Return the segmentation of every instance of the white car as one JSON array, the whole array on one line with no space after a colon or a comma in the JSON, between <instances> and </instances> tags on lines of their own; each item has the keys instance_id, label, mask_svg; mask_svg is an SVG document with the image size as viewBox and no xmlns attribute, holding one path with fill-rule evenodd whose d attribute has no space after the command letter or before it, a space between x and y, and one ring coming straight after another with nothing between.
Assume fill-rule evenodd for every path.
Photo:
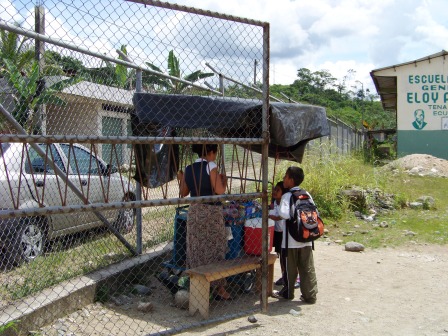
<instances>
[{"instance_id":1,"label":"white car","mask_svg":"<svg viewBox=\"0 0 448 336\"><path fill-rule=\"evenodd\" d=\"M61 177L57 175L47 159L41 157L31 145L19 143L1 143L0 160L0 210L40 208L58 206L80 205L84 203L76 193L68 186L67 181L71 181L90 203L106 203L135 200L133 185L129 180L120 174L115 166L109 165L84 146L77 144L39 144L39 146L63 173ZM12 265L16 264L23 260L30 261L42 254L46 241L53 238L105 225L93 212L76 211L59 214L52 214L30 217L24 217L0 220L0 246L3 262ZM134 225L135 215L135 209L114 210L100 211L117 230L123 232L129 232Z\"/></svg>"}]
</instances>

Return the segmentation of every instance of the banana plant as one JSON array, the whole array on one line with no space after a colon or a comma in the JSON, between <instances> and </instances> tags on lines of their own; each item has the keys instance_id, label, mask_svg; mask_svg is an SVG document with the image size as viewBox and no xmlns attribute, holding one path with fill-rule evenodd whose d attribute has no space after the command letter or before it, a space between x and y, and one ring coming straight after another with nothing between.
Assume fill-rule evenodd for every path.
<instances>
[{"instance_id":1,"label":"banana plant","mask_svg":"<svg viewBox=\"0 0 448 336\"><path fill-rule=\"evenodd\" d=\"M26 37L22 36L20 37L17 33L4 30L0 28L0 68L5 67L4 60L7 59L13 60L19 69L24 70L28 69L32 62L34 58L34 50L30 44L30 39ZM15 25L20 26L19 23Z\"/></svg>"},{"instance_id":2,"label":"banana plant","mask_svg":"<svg viewBox=\"0 0 448 336\"><path fill-rule=\"evenodd\" d=\"M8 81L9 85L14 89L13 97L15 104L12 114L19 124L29 132L36 133L36 130L33 130L32 117L38 106L42 104L51 104L59 106L65 106L66 102L57 96L57 93L61 91L65 88L74 84L80 81L81 77L74 77L57 82L49 87L45 87L45 83L39 76L39 67L36 61L33 62L27 76L24 76L15 64L10 59L3 59L5 68L3 74ZM37 134L41 131L37 130Z\"/></svg>"},{"instance_id":3,"label":"banana plant","mask_svg":"<svg viewBox=\"0 0 448 336\"><path fill-rule=\"evenodd\" d=\"M127 89L131 87L131 84L134 79L135 81L135 70L130 70L129 72L126 66L119 64L118 63L115 67L115 77L119 87ZM124 55L127 55L127 50L126 45L121 45L120 49ZM123 60L125 60L124 56L119 55L118 59Z\"/></svg>"},{"instance_id":4,"label":"banana plant","mask_svg":"<svg viewBox=\"0 0 448 336\"><path fill-rule=\"evenodd\" d=\"M186 81L193 83L201 79L209 77L214 76L214 73L206 73L199 70L196 71L183 77L180 68L179 63L179 59L174 55L174 51L170 50L168 57L168 73L170 76L180 78ZM149 75L145 74L143 80L144 83L148 83L157 85L163 88L170 93L177 94L184 92L190 85L173 79L169 79L152 74ZM148 62L145 62L148 67L153 70L162 73L164 72L161 69L153 64Z\"/></svg>"}]
</instances>

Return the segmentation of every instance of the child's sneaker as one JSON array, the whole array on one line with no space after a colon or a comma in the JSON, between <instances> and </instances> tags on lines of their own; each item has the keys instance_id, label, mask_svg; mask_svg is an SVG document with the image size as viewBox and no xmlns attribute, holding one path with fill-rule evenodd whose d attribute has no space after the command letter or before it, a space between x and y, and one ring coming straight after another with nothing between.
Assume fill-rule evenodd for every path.
<instances>
[{"instance_id":1,"label":"child's sneaker","mask_svg":"<svg viewBox=\"0 0 448 336\"><path fill-rule=\"evenodd\" d=\"M279 299L282 299L293 300L295 296L289 297L289 295L287 287L283 287L280 291L275 291L272 293L272 297Z\"/></svg>"},{"instance_id":2,"label":"child's sneaker","mask_svg":"<svg viewBox=\"0 0 448 336\"><path fill-rule=\"evenodd\" d=\"M300 278L297 278L295 283L294 286L295 289L300 288Z\"/></svg>"},{"instance_id":3,"label":"child's sneaker","mask_svg":"<svg viewBox=\"0 0 448 336\"><path fill-rule=\"evenodd\" d=\"M276 286L283 286L284 282L283 283L283 278L279 278L275 283Z\"/></svg>"}]
</instances>

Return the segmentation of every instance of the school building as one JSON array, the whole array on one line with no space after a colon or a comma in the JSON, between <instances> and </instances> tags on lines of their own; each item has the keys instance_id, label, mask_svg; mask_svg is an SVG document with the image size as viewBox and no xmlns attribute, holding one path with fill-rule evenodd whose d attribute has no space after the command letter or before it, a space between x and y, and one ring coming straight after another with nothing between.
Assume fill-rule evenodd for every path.
<instances>
[{"instance_id":1,"label":"school building","mask_svg":"<svg viewBox=\"0 0 448 336\"><path fill-rule=\"evenodd\" d=\"M370 73L382 102L384 110L396 110L397 122L397 156L401 157L410 154L429 154L439 158L448 159L448 51L442 50L441 52L408 62L374 70Z\"/></svg>"}]
</instances>

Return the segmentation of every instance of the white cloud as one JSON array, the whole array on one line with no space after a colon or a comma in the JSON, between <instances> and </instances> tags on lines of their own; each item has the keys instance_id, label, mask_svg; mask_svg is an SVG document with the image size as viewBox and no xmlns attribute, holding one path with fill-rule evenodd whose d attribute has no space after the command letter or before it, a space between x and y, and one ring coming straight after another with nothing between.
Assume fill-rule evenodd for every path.
<instances>
[{"instance_id":1,"label":"white cloud","mask_svg":"<svg viewBox=\"0 0 448 336\"><path fill-rule=\"evenodd\" d=\"M359 80L374 88L370 78L370 70L413 60L448 48L448 31L444 15L448 10L448 2L443 0L383 0L379 1L363 0L315 0L311 1L267 0L229 0L225 2L213 0L172 0L171 2L263 21L270 22L271 48L271 82L289 84L295 79L297 69L305 67L313 71L327 69L336 77L340 78L351 68L355 69Z\"/></svg>"},{"instance_id":2,"label":"white cloud","mask_svg":"<svg viewBox=\"0 0 448 336\"><path fill-rule=\"evenodd\" d=\"M311 1L275 0L172 0L168 2L270 23L270 45L271 83L291 84L295 79L298 68L307 68L312 71L327 70L341 81L349 69L354 69L358 80L373 88L370 76L371 70L413 60L448 48L448 31L445 15L448 10L448 2L444 0L315 0ZM89 49L116 57L115 49L126 43L131 56L139 62L148 61L165 68L168 51L173 49L181 61L184 72L202 67L207 60L231 76L241 74L246 81L250 79L254 59L262 60L260 56L261 41L256 28L245 25L253 31L248 36L245 29L234 23L224 24L216 22L212 24L205 20L180 12L175 13L129 2L112 1L105 7L98 6L87 8L85 2L64 0L56 2L47 1L54 7L54 12L47 14L47 34L59 37ZM15 9L8 0L0 0L1 18L7 20L27 18L30 26L34 17L31 13L32 5L26 13L26 8Z\"/></svg>"}]
</instances>

